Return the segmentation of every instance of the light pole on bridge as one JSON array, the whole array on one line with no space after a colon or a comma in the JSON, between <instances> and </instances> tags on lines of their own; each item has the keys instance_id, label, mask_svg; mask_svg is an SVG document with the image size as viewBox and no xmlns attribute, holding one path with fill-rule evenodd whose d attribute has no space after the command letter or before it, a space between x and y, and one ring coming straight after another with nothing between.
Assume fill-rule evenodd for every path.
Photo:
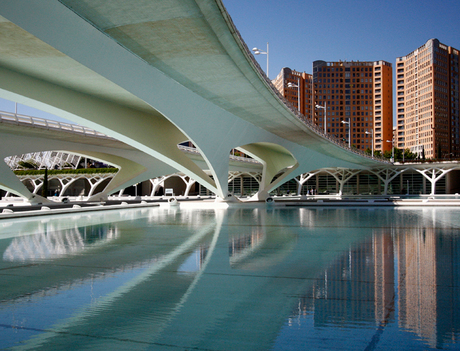
<instances>
[{"instance_id":1,"label":"light pole on bridge","mask_svg":"<svg viewBox=\"0 0 460 351\"><path fill-rule=\"evenodd\" d=\"M393 140L389 141L391 140L386 140L386 142L388 142L392 144L392 157L390 161L393 162L394 162L394 149Z\"/></svg>"},{"instance_id":2,"label":"light pole on bridge","mask_svg":"<svg viewBox=\"0 0 460 351\"><path fill-rule=\"evenodd\" d=\"M348 126L348 145L350 149L351 147L351 129L350 122L348 121L343 121L342 119L341 123L343 124L347 124Z\"/></svg>"},{"instance_id":3,"label":"light pole on bridge","mask_svg":"<svg viewBox=\"0 0 460 351\"><path fill-rule=\"evenodd\" d=\"M369 131L371 132L366 131L365 133L368 134L370 134L372 139L372 157L374 157L374 143L373 130Z\"/></svg>"},{"instance_id":4,"label":"light pole on bridge","mask_svg":"<svg viewBox=\"0 0 460 351\"><path fill-rule=\"evenodd\" d=\"M300 80L301 79L297 78L297 84L290 82L287 85L287 87L292 88L297 88L298 98L298 111L301 112L301 108L300 103L301 105L300 92Z\"/></svg>"},{"instance_id":5,"label":"light pole on bridge","mask_svg":"<svg viewBox=\"0 0 460 351\"><path fill-rule=\"evenodd\" d=\"M324 133L327 134L326 124L327 116L327 101L326 103L325 101L324 106L316 104L315 107L319 109L324 109Z\"/></svg>"},{"instance_id":6,"label":"light pole on bridge","mask_svg":"<svg viewBox=\"0 0 460 351\"><path fill-rule=\"evenodd\" d=\"M263 51L259 49L256 47L255 46L252 50L254 53L254 55L258 55L263 54L267 55L267 76L269 79L269 44L267 41L267 47L266 51Z\"/></svg>"}]
</instances>

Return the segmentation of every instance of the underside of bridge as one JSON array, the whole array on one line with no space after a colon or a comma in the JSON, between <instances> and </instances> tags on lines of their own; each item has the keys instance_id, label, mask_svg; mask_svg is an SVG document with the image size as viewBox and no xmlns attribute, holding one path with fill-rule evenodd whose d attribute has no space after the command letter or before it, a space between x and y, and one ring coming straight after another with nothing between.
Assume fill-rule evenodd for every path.
<instances>
[{"instance_id":1,"label":"underside of bridge","mask_svg":"<svg viewBox=\"0 0 460 351\"><path fill-rule=\"evenodd\" d=\"M359 155L332 142L313 129L283 102L260 69L238 33L220 0L145 1L141 0L79 1L68 0L16 1L0 0L0 97L35 107L97 130L121 141L156 159L163 164L196 180L222 198L227 198L228 154L237 147L263 163L263 180L261 184L260 199L281 183L308 171L326 167L366 168L379 165L379 161ZM176 147L178 143L189 140L197 147L212 177ZM273 182L273 176L281 172L280 176Z\"/></svg>"}]
</instances>

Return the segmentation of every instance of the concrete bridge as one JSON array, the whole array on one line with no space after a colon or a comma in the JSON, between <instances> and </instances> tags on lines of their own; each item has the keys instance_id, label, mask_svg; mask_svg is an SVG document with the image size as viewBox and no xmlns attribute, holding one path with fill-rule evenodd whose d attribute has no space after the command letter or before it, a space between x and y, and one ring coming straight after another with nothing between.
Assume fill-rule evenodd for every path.
<instances>
[{"instance_id":1,"label":"concrete bridge","mask_svg":"<svg viewBox=\"0 0 460 351\"><path fill-rule=\"evenodd\" d=\"M386 165L379 161L355 152L329 138L290 108L275 90L256 62L243 41L220 0L186 0L177 2L112 0L103 4L65 0L0 0L0 97L28 105L92 128L150 156L159 166L155 172L181 172L205 186L221 198L228 199L229 152L237 148L262 163L262 179L256 199L265 199L270 191L290 179L320 168L338 168L364 169ZM188 140L196 146L209 170L209 175L176 145ZM125 164L124 170L133 181L140 171ZM53 139L48 148L58 149L58 142ZM36 145L34 139L28 139L29 149ZM12 143L13 136L7 132L4 137Z\"/></svg>"}]
</instances>

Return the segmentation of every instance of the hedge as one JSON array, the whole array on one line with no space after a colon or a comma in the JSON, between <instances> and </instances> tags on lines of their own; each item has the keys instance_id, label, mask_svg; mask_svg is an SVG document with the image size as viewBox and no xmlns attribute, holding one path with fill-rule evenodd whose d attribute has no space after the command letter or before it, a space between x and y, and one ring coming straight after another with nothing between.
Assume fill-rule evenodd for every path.
<instances>
[{"instance_id":1,"label":"hedge","mask_svg":"<svg viewBox=\"0 0 460 351\"><path fill-rule=\"evenodd\" d=\"M67 174L85 174L108 173L117 173L119 168L86 168L84 169L65 169L59 170L52 169L48 170L48 175ZM44 175L45 171L44 169L42 170L17 170L13 172L17 175Z\"/></svg>"}]
</instances>

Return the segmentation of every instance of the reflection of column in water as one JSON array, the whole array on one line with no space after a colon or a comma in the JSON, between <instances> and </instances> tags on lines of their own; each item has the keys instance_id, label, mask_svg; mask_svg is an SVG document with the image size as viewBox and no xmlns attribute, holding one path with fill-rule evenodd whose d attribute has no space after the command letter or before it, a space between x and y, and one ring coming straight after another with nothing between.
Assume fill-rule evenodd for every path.
<instances>
[{"instance_id":1,"label":"reflection of column in water","mask_svg":"<svg viewBox=\"0 0 460 351\"><path fill-rule=\"evenodd\" d=\"M308 228L314 227L315 223L315 216L316 210L307 208L300 208L299 211L299 215L300 225L303 227L310 227Z\"/></svg>"},{"instance_id":2,"label":"reflection of column in water","mask_svg":"<svg viewBox=\"0 0 460 351\"><path fill-rule=\"evenodd\" d=\"M229 246L230 264L233 266L250 255L260 247L266 238L264 227L265 223L265 210L260 212L258 208L256 208L251 211L251 217L255 224L249 227L250 231L249 233L239 232L235 235L229 236ZM235 212L234 216L241 216L241 223L243 223L243 217L248 214L248 210Z\"/></svg>"},{"instance_id":3,"label":"reflection of column in water","mask_svg":"<svg viewBox=\"0 0 460 351\"><path fill-rule=\"evenodd\" d=\"M44 349L53 348L48 345L58 345L62 349L72 348L78 342L80 348L86 349L99 343L98 339L104 341L106 346L115 340L119 346L118 340L125 339L136 340L138 334L152 340L168 325L176 314L182 309L210 260L217 245L221 227L221 222L216 215L218 221L202 225L200 229L188 236L184 242L172 247L171 251L160 257L153 264L149 264L140 272L114 290L104 295L91 300L91 308L81 309L70 317L62 320L54 326L52 331L44 332L26 343L29 348L34 348L38 343ZM214 235L210 244L205 244L208 248L208 253L202 265L202 269L195 274L188 275L174 274L171 268L177 267L189 253L200 247L203 241L208 242L207 237L210 233ZM81 336L94 335L96 328L98 337L94 338L86 338ZM146 301L161 302L145 304Z\"/></svg>"},{"instance_id":4,"label":"reflection of column in water","mask_svg":"<svg viewBox=\"0 0 460 351\"><path fill-rule=\"evenodd\" d=\"M250 213L251 226L243 226L234 234L229 235L229 244L230 264L232 269L259 270L264 269L279 264L291 253L295 246L297 239L297 234L290 230L288 226L283 225L284 222L289 223L290 217L284 218L288 212L282 211L275 211L268 217L267 210L257 208ZM248 210L242 210L240 214L241 216L239 223L247 223L247 219ZM268 235L266 228L270 228L270 232Z\"/></svg>"},{"instance_id":5,"label":"reflection of column in water","mask_svg":"<svg viewBox=\"0 0 460 351\"><path fill-rule=\"evenodd\" d=\"M4 261L30 261L60 258L70 255L75 255L97 243L101 243L118 237L118 230L114 227L100 226L90 227L76 228L60 231L46 231L42 233L34 235L21 237L13 239L11 243L4 252L3 257Z\"/></svg>"}]
</instances>

